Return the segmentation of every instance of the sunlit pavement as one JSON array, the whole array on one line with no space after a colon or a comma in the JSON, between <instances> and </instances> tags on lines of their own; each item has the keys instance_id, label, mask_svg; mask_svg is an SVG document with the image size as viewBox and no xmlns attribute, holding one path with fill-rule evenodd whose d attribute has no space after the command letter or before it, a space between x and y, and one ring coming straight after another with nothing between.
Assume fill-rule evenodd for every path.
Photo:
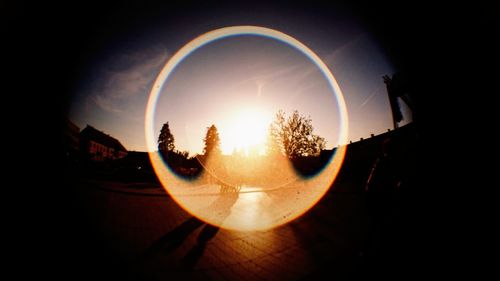
<instances>
[{"instance_id":1,"label":"sunlit pavement","mask_svg":"<svg viewBox=\"0 0 500 281\"><path fill-rule=\"evenodd\" d=\"M128 270L130 279L163 280L315 280L323 278L330 280L324 273L335 272L336 277L357 277L365 266L367 257L379 243L376 223L366 206L363 194L358 192L334 192L330 190L320 202L302 217L288 224L266 231L239 232L216 228L194 218L182 209L161 189L146 188L136 189L109 183L94 183L80 188L81 197L98 229L118 259L116 270Z\"/></svg>"}]
</instances>

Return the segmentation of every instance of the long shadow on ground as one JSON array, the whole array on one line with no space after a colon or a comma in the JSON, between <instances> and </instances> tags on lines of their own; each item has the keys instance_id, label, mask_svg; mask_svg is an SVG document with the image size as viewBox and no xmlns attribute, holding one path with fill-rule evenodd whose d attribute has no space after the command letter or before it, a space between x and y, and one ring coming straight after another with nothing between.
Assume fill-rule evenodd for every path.
<instances>
[{"instance_id":1,"label":"long shadow on ground","mask_svg":"<svg viewBox=\"0 0 500 281\"><path fill-rule=\"evenodd\" d=\"M195 217L191 217L178 226L174 229L164 235L153 243L144 253L143 257L149 257L161 251L171 252L180 246L185 239L193 232L205 223Z\"/></svg>"}]
</instances>

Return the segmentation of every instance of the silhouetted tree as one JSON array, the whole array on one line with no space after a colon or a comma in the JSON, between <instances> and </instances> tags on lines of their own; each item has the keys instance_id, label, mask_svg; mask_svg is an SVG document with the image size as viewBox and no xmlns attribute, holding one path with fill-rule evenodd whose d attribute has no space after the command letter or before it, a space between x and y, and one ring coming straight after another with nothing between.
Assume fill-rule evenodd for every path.
<instances>
[{"instance_id":1,"label":"silhouetted tree","mask_svg":"<svg viewBox=\"0 0 500 281\"><path fill-rule=\"evenodd\" d=\"M187 151L181 151L183 152L179 151L176 151L177 154L184 159L189 159L189 152Z\"/></svg>"},{"instance_id":2,"label":"silhouetted tree","mask_svg":"<svg viewBox=\"0 0 500 281\"><path fill-rule=\"evenodd\" d=\"M221 154L220 145L220 140L217 128L213 125L209 127L208 126L206 136L204 140L205 146L203 151L205 155L212 154Z\"/></svg>"},{"instance_id":3,"label":"silhouetted tree","mask_svg":"<svg viewBox=\"0 0 500 281\"><path fill-rule=\"evenodd\" d=\"M317 135L313 134L312 120L303 116L302 117L296 109L290 117L286 118L284 111L280 110L276 115L275 121L271 124L269 132L270 134L270 139L268 143L268 147L272 152L278 149L286 156L291 159L308 156L317 156L325 146L325 140Z\"/></svg>"},{"instance_id":4,"label":"silhouetted tree","mask_svg":"<svg viewBox=\"0 0 500 281\"><path fill-rule=\"evenodd\" d=\"M158 140L158 148L160 152L164 155L165 155L169 152L173 152L175 148L174 141L174 137L171 132L169 127L169 123L167 121L162 127Z\"/></svg>"},{"instance_id":5,"label":"silhouetted tree","mask_svg":"<svg viewBox=\"0 0 500 281\"><path fill-rule=\"evenodd\" d=\"M282 142L280 139L278 131L274 125L272 124L269 129L266 144L266 150L267 156L271 158L271 159L285 154L283 149Z\"/></svg>"}]
</instances>

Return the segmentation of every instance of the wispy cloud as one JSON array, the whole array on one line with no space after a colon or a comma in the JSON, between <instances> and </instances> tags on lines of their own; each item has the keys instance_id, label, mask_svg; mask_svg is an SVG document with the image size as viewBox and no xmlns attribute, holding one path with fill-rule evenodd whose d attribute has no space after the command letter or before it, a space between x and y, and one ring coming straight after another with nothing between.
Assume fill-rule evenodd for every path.
<instances>
[{"instance_id":1,"label":"wispy cloud","mask_svg":"<svg viewBox=\"0 0 500 281\"><path fill-rule=\"evenodd\" d=\"M161 46L155 46L148 49L120 54L110 58L106 64L100 71L102 77L92 90L92 94L89 96L89 100L102 110L111 113L119 113L128 111L134 98L139 97L145 97L148 95L150 86L157 74L168 58L169 54L165 48Z\"/></svg>"},{"instance_id":2,"label":"wispy cloud","mask_svg":"<svg viewBox=\"0 0 500 281\"><path fill-rule=\"evenodd\" d=\"M378 87L373 91L372 92L360 105L359 108L363 108L371 99L379 93L382 88L383 85L381 85Z\"/></svg>"},{"instance_id":3,"label":"wispy cloud","mask_svg":"<svg viewBox=\"0 0 500 281\"><path fill-rule=\"evenodd\" d=\"M265 92L264 88L274 84L287 85L289 95L289 99L293 99L307 93L323 83L324 83L323 76L320 75L320 69L312 63L308 64L304 64L303 62L292 63L288 62L288 63L270 68L265 69L258 75L246 79L240 82L240 84L251 82L255 83L257 87L257 95L260 96L266 93ZM363 33L359 33L350 40L328 53L323 54L322 57L323 61L332 69L338 62L339 58L343 57L354 48L365 40L367 35ZM365 104L371 99L374 95L370 95ZM254 67L262 67L262 65L257 65Z\"/></svg>"},{"instance_id":4,"label":"wispy cloud","mask_svg":"<svg viewBox=\"0 0 500 281\"><path fill-rule=\"evenodd\" d=\"M285 65L283 65L271 68L263 69L260 74L252 76L240 81L234 87L238 87L244 84L253 83L257 89L257 96L265 95L265 91L264 89L274 84L286 85L293 89L290 93L300 94L305 90L314 87L317 83L316 79L310 79L312 75L317 74L319 70L315 65L305 65L301 63Z\"/></svg>"},{"instance_id":5,"label":"wispy cloud","mask_svg":"<svg viewBox=\"0 0 500 281\"><path fill-rule=\"evenodd\" d=\"M93 95L89 97L90 100L103 110L113 113L119 113L123 111L117 107L114 105L111 99L101 96L103 95L96 94L98 95Z\"/></svg>"},{"instance_id":6,"label":"wispy cloud","mask_svg":"<svg viewBox=\"0 0 500 281\"><path fill-rule=\"evenodd\" d=\"M301 68L301 65L296 64L294 65L286 65L270 68L272 69L263 69L260 74L252 76L240 81L236 86L247 83L252 82L263 84L266 84L270 82L279 80L287 77Z\"/></svg>"},{"instance_id":7,"label":"wispy cloud","mask_svg":"<svg viewBox=\"0 0 500 281\"><path fill-rule=\"evenodd\" d=\"M343 57L345 52L347 52L358 43L362 40L367 38L365 33L361 33L356 36L342 45L337 48L336 48L331 52L330 53L325 55L323 59L328 66L334 65L336 61L337 61L339 57Z\"/></svg>"}]
</instances>

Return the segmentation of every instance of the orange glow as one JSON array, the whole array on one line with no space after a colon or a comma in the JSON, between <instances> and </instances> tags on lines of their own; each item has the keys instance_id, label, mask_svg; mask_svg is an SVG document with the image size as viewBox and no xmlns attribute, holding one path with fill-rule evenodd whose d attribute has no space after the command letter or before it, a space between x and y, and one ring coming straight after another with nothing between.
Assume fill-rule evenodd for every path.
<instances>
[{"instance_id":1,"label":"orange glow","mask_svg":"<svg viewBox=\"0 0 500 281\"><path fill-rule=\"evenodd\" d=\"M346 147L340 145L331 161L319 175L309 179L304 179L298 176L288 162L273 163L274 169L267 169L267 173L261 176L268 186L255 186L239 185L224 176L220 169L221 165L216 159L208 159L203 174L196 180L189 182L183 180L172 174L157 153L150 153L152 163L159 178L166 190L177 203L194 216L210 224L232 230L244 231L267 230L285 224L301 216L316 204L328 190L339 172L345 155Z\"/></svg>"},{"instance_id":2,"label":"orange glow","mask_svg":"<svg viewBox=\"0 0 500 281\"><path fill-rule=\"evenodd\" d=\"M224 154L230 154L237 150L238 151L242 151L247 156L254 156L254 154L263 154L265 151L265 143L269 125L271 122L271 116L260 110L250 109L244 109L236 112L232 115L228 117L227 125L225 127L221 127L221 149Z\"/></svg>"},{"instance_id":3,"label":"orange glow","mask_svg":"<svg viewBox=\"0 0 500 281\"><path fill-rule=\"evenodd\" d=\"M273 228L291 221L299 217L315 205L329 189L341 168L345 152L348 132L348 115L343 95L332 73L321 59L309 48L294 38L276 30L253 26L237 26L215 30L202 35L185 45L169 60L157 78L152 88L146 112L145 129L150 159L156 174L165 189L177 203L194 216L210 224L223 228L244 231L263 230ZM262 97L273 95L276 91L263 91L261 83L257 85L255 107L250 106L241 91L235 91L233 97L240 103L229 102L229 94L213 100L206 99L204 104L185 117L186 124L194 123L193 118L203 116L196 121L205 122L205 126L216 123L219 134L222 153L207 153L196 156L202 167L197 177L187 180L179 176L166 164L158 153L154 125L154 120L165 107L157 108L157 102L164 86L172 72L183 59L209 42L230 36L242 34L251 34L274 39L285 43L298 50L320 70L331 91L308 100L321 107L311 107L309 112L320 111L325 114L319 115L324 123L332 125L337 121L337 139L333 155L321 170L309 177L299 175L286 155L276 154L263 155L269 126L274 118L274 111L266 112L267 105ZM176 105L176 100L165 86L164 97L169 97L172 104L170 110L179 114L184 114ZM300 104L305 100L288 94L281 103ZM328 105L328 101L336 101L332 105L337 106L338 118L333 118L329 114L331 108L320 109ZM238 150L251 157L227 156ZM203 135L192 135L190 131L186 131L191 140L203 139ZM212 91L208 95L216 95Z\"/></svg>"}]
</instances>

